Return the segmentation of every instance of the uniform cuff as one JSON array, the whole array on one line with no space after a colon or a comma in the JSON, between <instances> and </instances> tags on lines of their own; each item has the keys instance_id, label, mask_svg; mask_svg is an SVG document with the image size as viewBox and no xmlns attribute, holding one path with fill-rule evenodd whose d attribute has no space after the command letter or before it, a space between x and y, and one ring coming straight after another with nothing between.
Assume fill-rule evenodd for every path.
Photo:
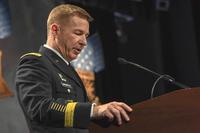
<instances>
[{"instance_id":1,"label":"uniform cuff","mask_svg":"<svg viewBox=\"0 0 200 133\"><path fill-rule=\"evenodd\" d=\"M90 115L90 119L91 118L93 117L93 115L94 106L96 106L96 103L92 103Z\"/></svg>"}]
</instances>

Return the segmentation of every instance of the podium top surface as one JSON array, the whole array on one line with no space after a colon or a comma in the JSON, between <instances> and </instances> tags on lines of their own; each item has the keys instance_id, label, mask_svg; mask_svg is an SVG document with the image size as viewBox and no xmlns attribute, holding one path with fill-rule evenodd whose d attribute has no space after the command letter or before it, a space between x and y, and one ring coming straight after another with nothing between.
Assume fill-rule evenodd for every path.
<instances>
[{"instance_id":1,"label":"podium top surface","mask_svg":"<svg viewBox=\"0 0 200 133\"><path fill-rule=\"evenodd\" d=\"M103 128L98 126L99 125L91 124L91 125L89 129L91 133L147 133L195 133L200 132L200 104L199 106L200 100L200 88L195 88L191 89L185 89L179 90L148 100L131 106L133 109L133 113L130 114L131 121L119 127L113 125L107 128Z\"/></svg>"}]
</instances>

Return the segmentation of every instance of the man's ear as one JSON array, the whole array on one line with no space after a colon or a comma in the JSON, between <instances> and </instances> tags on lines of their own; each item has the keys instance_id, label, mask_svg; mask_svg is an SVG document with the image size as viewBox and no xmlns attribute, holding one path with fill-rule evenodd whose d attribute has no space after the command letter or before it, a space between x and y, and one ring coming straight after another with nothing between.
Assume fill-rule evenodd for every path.
<instances>
[{"instance_id":1,"label":"man's ear","mask_svg":"<svg viewBox=\"0 0 200 133\"><path fill-rule=\"evenodd\" d=\"M56 35L59 30L59 26L56 24L52 24L50 28L51 28L51 33L52 31L53 35Z\"/></svg>"}]
</instances>

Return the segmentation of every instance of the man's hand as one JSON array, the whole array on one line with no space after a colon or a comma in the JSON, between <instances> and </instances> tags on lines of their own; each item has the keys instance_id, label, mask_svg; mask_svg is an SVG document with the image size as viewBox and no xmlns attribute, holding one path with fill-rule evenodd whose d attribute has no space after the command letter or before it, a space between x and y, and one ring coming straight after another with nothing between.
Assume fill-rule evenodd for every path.
<instances>
[{"instance_id":1,"label":"man's hand","mask_svg":"<svg viewBox=\"0 0 200 133\"><path fill-rule=\"evenodd\" d=\"M117 123L119 125L121 125L123 120L125 120L127 123L130 119L128 115L128 113L132 112L132 108L131 108L127 105L125 103L119 102L111 102L109 103L97 106L94 106L93 113L93 114L92 118L95 119L101 119L106 118L111 122L113 122L115 119Z\"/></svg>"}]
</instances>

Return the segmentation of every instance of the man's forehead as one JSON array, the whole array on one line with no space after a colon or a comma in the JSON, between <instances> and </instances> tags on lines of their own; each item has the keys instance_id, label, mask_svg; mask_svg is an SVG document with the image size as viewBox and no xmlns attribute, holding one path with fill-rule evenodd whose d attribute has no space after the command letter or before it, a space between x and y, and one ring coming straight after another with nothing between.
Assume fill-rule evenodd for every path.
<instances>
[{"instance_id":1,"label":"man's forehead","mask_svg":"<svg viewBox=\"0 0 200 133\"><path fill-rule=\"evenodd\" d=\"M68 21L76 24L80 24L81 23L89 25L89 23L87 19L77 16L73 16L69 17Z\"/></svg>"},{"instance_id":2,"label":"man's forehead","mask_svg":"<svg viewBox=\"0 0 200 133\"><path fill-rule=\"evenodd\" d=\"M66 22L64 25L69 26L74 29L76 29L79 30L77 29L85 31L86 29L89 33L89 22L85 19L78 17L74 17L69 20L67 21Z\"/></svg>"}]
</instances>

